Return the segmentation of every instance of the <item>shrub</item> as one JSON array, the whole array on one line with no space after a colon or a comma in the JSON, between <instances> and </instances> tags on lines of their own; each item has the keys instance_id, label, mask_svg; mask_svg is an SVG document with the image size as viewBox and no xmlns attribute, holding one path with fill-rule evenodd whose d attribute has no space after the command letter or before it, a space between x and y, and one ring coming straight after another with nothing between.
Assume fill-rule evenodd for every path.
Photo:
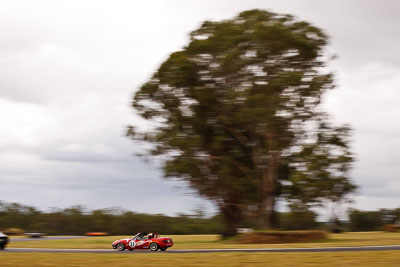
<instances>
[{"instance_id":1,"label":"shrub","mask_svg":"<svg viewBox=\"0 0 400 267\"><path fill-rule=\"evenodd\" d=\"M381 212L377 211L368 211L350 210L349 214L350 220L350 230L353 231L368 231L381 230L381 229L383 225Z\"/></svg>"},{"instance_id":2,"label":"shrub","mask_svg":"<svg viewBox=\"0 0 400 267\"><path fill-rule=\"evenodd\" d=\"M18 228L9 228L7 229L6 229L2 232L5 233L7 235L22 235L26 232L22 229Z\"/></svg>"},{"instance_id":3,"label":"shrub","mask_svg":"<svg viewBox=\"0 0 400 267\"><path fill-rule=\"evenodd\" d=\"M317 226L316 218L317 214L313 211L305 207L290 205L290 212L284 213L279 213L279 228L286 230L306 230L315 229Z\"/></svg>"},{"instance_id":4,"label":"shrub","mask_svg":"<svg viewBox=\"0 0 400 267\"><path fill-rule=\"evenodd\" d=\"M384 226L384 230L388 232L400 232L400 225L398 225L388 224Z\"/></svg>"},{"instance_id":5,"label":"shrub","mask_svg":"<svg viewBox=\"0 0 400 267\"><path fill-rule=\"evenodd\" d=\"M283 243L307 242L318 240L327 239L328 237L328 233L321 231L313 230L315 231L278 231L256 232L246 233L239 236L237 240L238 243L254 244Z\"/></svg>"}]
</instances>

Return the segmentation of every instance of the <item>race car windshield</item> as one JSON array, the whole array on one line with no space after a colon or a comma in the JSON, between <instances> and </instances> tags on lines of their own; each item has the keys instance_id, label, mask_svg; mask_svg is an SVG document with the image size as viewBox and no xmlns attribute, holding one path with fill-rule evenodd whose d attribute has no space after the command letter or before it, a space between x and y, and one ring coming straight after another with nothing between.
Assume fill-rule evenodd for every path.
<instances>
[{"instance_id":1,"label":"race car windshield","mask_svg":"<svg viewBox=\"0 0 400 267\"><path fill-rule=\"evenodd\" d=\"M147 235L147 233L138 233L137 235L132 238L132 239L143 240L141 239L146 239Z\"/></svg>"}]
</instances>

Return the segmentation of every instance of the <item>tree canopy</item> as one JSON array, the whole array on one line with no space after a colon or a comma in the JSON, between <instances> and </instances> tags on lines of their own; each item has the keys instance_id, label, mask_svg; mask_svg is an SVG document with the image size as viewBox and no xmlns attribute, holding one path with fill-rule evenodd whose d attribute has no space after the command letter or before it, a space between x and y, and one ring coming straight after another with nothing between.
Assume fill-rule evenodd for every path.
<instances>
[{"instance_id":1,"label":"tree canopy","mask_svg":"<svg viewBox=\"0 0 400 267\"><path fill-rule=\"evenodd\" d=\"M129 128L128 135L135 139L152 143L151 155L166 155L164 170L166 177L177 177L188 182L199 194L215 201L227 221L227 231L233 232L245 214L256 214L260 227L273 227L276 201L279 197L307 206L320 203L323 198L335 201L343 198L355 188L347 176L352 159L349 147L347 127L335 127L329 123L328 117L318 107L324 92L333 88L333 76L325 70L324 48L328 37L317 27L288 15L282 15L260 10L248 10L231 19L218 22L205 21L198 30L191 32L190 43L181 50L173 53L168 58L134 96L133 106L142 117L156 124L152 131L142 132L133 126Z\"/></svg>"}]
</instances>

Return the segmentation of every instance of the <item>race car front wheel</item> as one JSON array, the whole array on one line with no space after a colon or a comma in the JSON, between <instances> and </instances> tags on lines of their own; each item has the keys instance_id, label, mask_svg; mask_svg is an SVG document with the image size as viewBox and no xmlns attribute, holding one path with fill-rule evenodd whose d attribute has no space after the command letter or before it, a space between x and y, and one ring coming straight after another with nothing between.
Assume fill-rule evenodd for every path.
<instances>
[{"instance_id":1,"label":"race car front wheel","mask_svg":"<svg viewBox=\"0 0 400 267\"><path fill-rule=\"evenodd\" d=\"M165 246L164 248L160 248L162 252L163 251L166 251L167 249Z\"/></svg>"},{"instance_id":2,"label":"race car front wheel","mask_svg":"<svg viewBox=\"0 0 400 267\"><path fill-rule=\"evenodd\" d=\"M118 243L117 246L117 250L120 251L124 251L125 249L125 247L123 243Z\"/></svg>"},{"instance_id":3,"label":"race car front wheel","mask_svg":"<svg viewBox=\"0 0 400 267\"><path fill-rule=\"evenodd\" d=\"M151 243L150 246L150 250L153 251L157 251L158 249L158 245L155 243Z\"/></svg>"}]
</instances>

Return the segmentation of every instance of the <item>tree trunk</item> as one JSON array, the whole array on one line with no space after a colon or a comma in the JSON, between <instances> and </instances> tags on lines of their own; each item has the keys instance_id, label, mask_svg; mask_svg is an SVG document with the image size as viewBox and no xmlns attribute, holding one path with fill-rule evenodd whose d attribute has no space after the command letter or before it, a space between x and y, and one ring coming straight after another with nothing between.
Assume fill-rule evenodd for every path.
<instances>
[{"instance_id":1,"label":"tree trunk","mask_svg":"<svg viewBox=\"0 0 400 267\"><path fill-rule=\"evenodd\" d=\"M221 207L221 211L223 216L224 216L225 227L223 235L224 238L232 236L236 234L237 233L237 229L240 225L240 223L242 220L242 211L240 207L234 204L227 204L223 207Z\"/></svg>"},{"instance_id":2,"label":"tree trunk","mask_svg":"<svg viewBox=\"0 0 400 267\"><path fill-rule=\"evenodd\" d=\"M276 184L278 172L279 153L278 150L273 150L269 152L268 157L266 161L268 167L263 171L260 191L262 197L260 205L259 224L259 228L269 229L275 226L275 221L276 191Z\"/></svg>"}]
</instances>

